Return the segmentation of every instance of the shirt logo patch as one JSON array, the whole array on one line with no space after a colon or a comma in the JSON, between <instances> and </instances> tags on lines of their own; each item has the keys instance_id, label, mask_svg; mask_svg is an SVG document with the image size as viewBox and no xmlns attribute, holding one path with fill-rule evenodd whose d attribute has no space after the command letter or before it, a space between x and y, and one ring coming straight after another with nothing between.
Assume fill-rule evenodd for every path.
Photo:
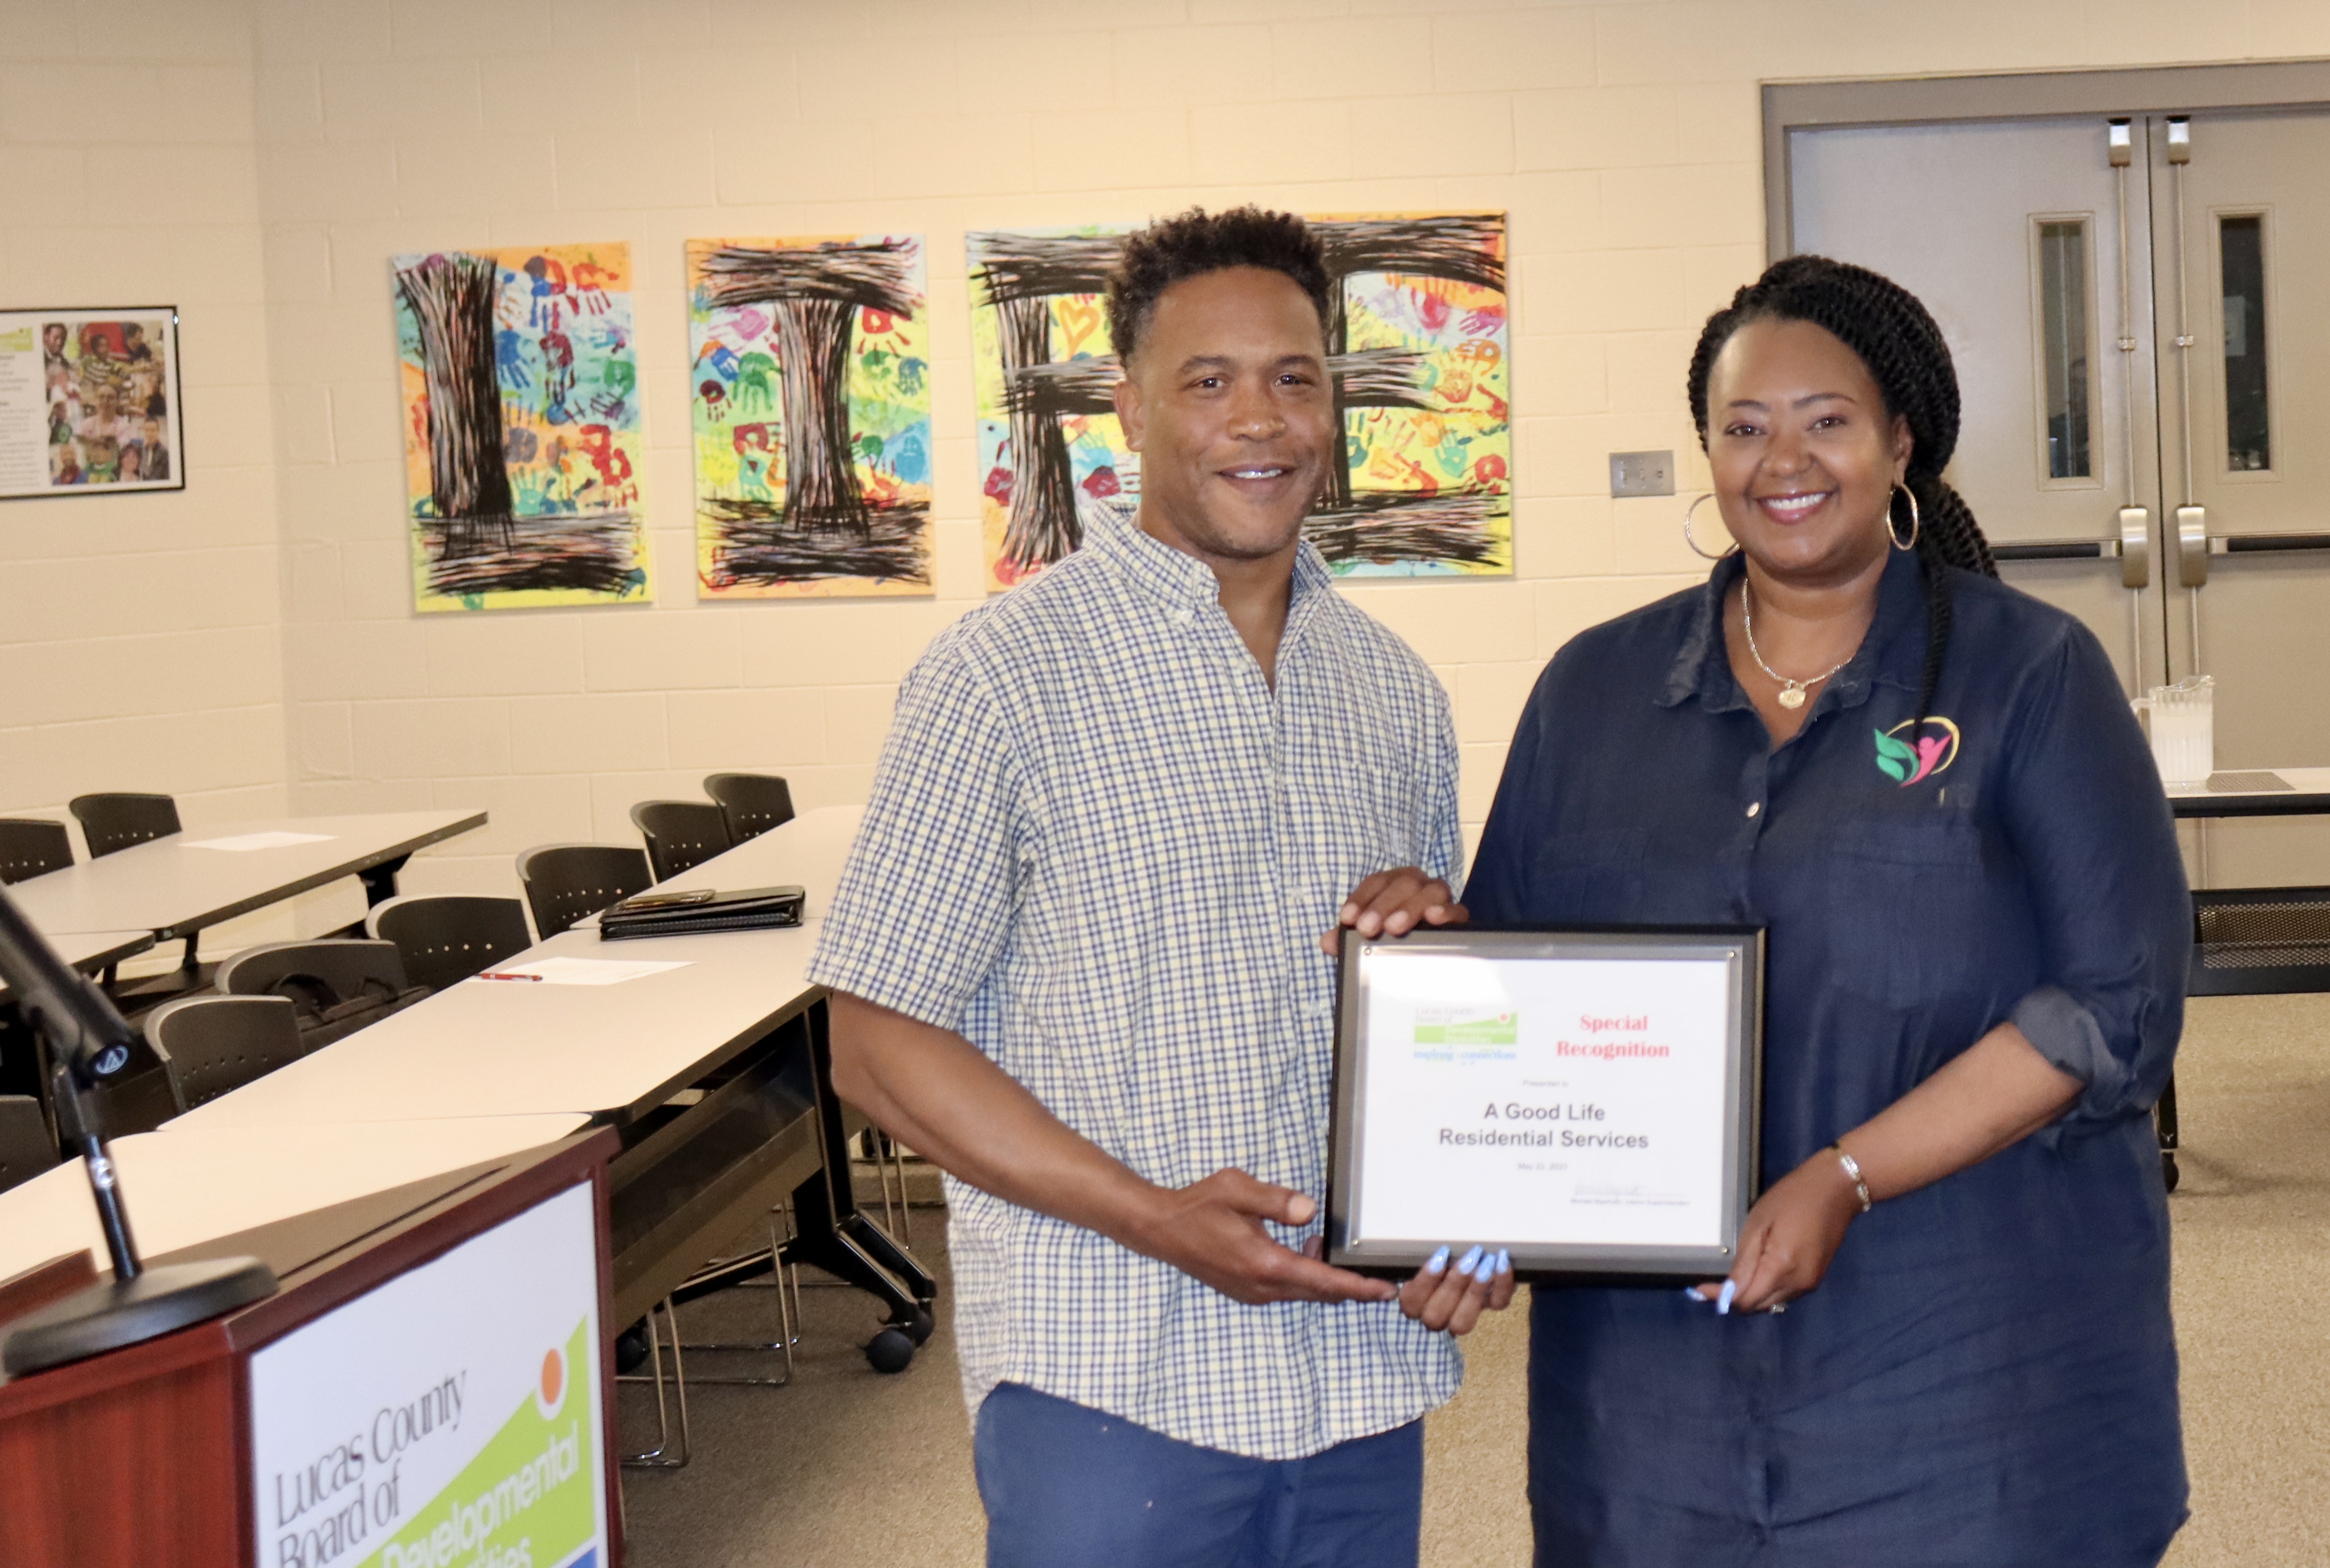
<instances>
[{"instance_id":1,"label":"shirt logo patch","mask_svg":"<svg viewBox=\"0 0 2330 1568\"><path fill-rule=\"evenodd\" d=\"M1913 741L1903 736L1915 721L1905 721L1888 731L1875 732L1876 762L1879 769L1905 789L1948 769L1958 757L1962 738L1958 725L1944 716L1927 717Z\"/></svg>"}]
</instances>

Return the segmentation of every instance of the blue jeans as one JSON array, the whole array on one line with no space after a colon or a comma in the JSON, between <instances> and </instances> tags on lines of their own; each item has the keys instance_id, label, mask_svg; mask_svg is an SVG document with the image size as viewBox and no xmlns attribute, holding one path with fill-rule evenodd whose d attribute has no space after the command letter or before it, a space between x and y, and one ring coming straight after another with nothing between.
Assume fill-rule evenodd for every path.
<instances>
[{"instance_id":1,"label":"blue jeans","mask_svg":"<svg viewBox=\"0 0 2330 1568\"><path fill-rule=\"evenodd\" d=\"M1420 1421L1288 1462L1255 1459L1179 1441L1097 1411L1007 1383L989 1393L977 1417L974 1451L978 1482L989 1520L988 1568L1415 1568L1418 1554L1423 1452Z\"/></svg>"}]
</instances>

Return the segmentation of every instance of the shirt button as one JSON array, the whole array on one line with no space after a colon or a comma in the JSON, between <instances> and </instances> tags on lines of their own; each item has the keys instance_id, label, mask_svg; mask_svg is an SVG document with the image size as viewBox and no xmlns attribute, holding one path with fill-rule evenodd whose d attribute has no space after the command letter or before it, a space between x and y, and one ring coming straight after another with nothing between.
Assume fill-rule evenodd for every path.
<instances>
[{"instance_id":1,"label":"shirt button","mask_svg":"<svg viewBox=\"0 0 2330 1568\"><path fill-rule=\"evenodd\" d=\"M1746 814L1749 818L1753 818L1759 815L1761 808L1761 802L1752 802L1746 808Z\"/></svg>"}]
</instances>

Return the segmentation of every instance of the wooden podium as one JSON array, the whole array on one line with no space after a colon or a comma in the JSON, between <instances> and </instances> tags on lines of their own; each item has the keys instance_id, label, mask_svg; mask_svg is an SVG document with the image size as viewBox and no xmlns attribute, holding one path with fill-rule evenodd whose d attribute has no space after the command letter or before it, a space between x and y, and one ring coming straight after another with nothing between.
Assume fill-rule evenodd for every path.
<instances>
[{"instance_id":1,"label":"wooden podium","mask_svg":"<svg viewBox=\"0 0 2330 1568\"><path fill-rule=\"evenodd\" d=\"M562 1517L571 1525L595 1487L591 1542L582 1549L548 1538L531 1554L535 1568L620 1568L621 1554L609 1289L608 1164L619 1148L616 1134L601 1129L152 1259L157 1263L252 1254L272 1266L283 1288L272 1298L166 1337L0 1384L0 1568L357 1568L431 1527L459 1546L459 1561L497 1551L488 1525L518 1527L525 1490L558 1487ZM521 1397L510 1403L513 1358L479 1350L530 1298L523 1277L497 1297L497 1249L523 1245L596 1252L561 1277L596 1297L579 1327L521 1368ZM96 1277L84 1252L0 1282L0 1327ZM393 1376L399 1357L445 1368L443 1381L368 1393L366 1377ZM300 1445L303 1422L352 1430L339 1450ZM296 1466L257 1457L278 1449L302 1456ZM465 1450L481 1422L489 1434L487 1449Z\"/></svg>"}]
</instances>

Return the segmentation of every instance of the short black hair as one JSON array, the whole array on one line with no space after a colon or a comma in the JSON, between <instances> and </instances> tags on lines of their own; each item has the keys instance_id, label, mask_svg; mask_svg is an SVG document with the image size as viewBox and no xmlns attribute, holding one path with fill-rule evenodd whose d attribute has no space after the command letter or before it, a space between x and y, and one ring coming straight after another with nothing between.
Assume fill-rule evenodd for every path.
<instances>
[{"instance_id":1,"label":"short black hair","mask_svg":"<svg viewBox=\"0 0 2330 1568\"><path fill-rule=\"evenodd\" d=\"M1266 211L1248 204L1214 214L1198 206L1155 222L1128 237L1120 262L1111 273L1106 292L1112 343L1121 360L1131 360L1164 291L1180 280L1227 269L1254 268L1279 272L1295 282L1312 301L1324 331L1331 318L1331 285L1321 241L1299 215Z\"/></svg>"}]
</instances>

